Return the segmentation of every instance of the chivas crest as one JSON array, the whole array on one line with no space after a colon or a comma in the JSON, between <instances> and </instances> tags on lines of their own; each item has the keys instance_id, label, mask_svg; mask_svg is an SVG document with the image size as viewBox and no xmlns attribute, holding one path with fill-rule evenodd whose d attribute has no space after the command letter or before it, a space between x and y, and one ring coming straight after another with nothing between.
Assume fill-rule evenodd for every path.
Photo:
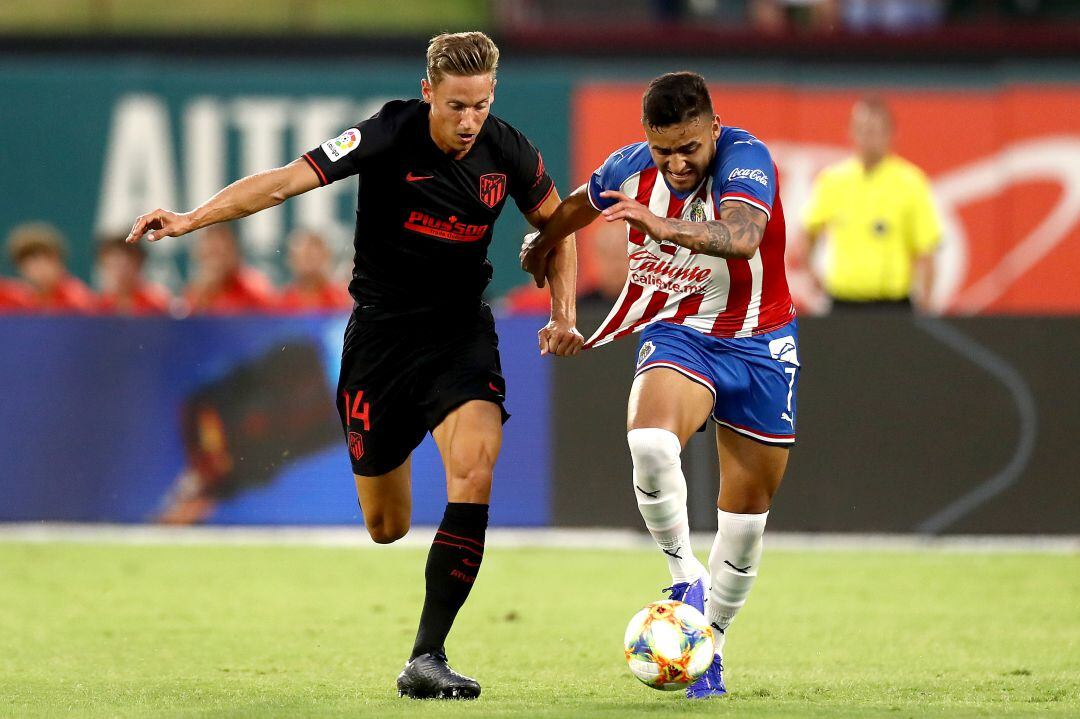
<instances>
[{"instance_id":1,"label":"chivas crest","mask_svg":"<svg viewBox=\"0 0 1080 719\"><path fill-rule=\"evenodd\" d=\"M707 217L706 214L704 201L698 197L690 204L688 220L694 222L705 222Z\"/></svg>"}]
</instances>

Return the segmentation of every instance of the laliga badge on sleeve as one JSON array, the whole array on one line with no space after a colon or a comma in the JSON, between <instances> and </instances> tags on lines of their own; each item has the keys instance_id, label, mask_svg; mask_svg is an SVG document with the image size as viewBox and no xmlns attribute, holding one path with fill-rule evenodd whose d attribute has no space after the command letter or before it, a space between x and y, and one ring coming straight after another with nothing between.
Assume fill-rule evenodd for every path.
<instances>
[{"instance_id":1,"label":"laliga badge on sleeve","mask_svg":"<svg viewBox=\"0 0 1080 719\"><path fill-rule=\"evenodd\" d=\"M356 128L349 128L336 138L324 142L321 147L328 158L331 162L336 162L354 149L359 144L361 137L360 131Z\"/></svg>"}]
</instances>

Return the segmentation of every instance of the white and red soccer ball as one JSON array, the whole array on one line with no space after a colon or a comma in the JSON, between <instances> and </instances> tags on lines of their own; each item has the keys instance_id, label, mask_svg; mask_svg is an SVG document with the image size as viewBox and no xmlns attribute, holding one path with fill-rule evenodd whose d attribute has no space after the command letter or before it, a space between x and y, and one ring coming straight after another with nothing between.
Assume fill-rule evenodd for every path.
<instances>
[{"instance_id":1,"label":"white and red soccer ball","mask_svg":"<svg viewBox=\"0 0 1080 719\"><path fill-rule=\"evenodd\" d=\"M693 606L674 600L660 600L648 604L631 619L624 635L625 656L631 672L647 686L662 690L676 690L686 688L704 674L713 661L715 646L713 631L705 617Z\"/></svg>"}]
</instances>

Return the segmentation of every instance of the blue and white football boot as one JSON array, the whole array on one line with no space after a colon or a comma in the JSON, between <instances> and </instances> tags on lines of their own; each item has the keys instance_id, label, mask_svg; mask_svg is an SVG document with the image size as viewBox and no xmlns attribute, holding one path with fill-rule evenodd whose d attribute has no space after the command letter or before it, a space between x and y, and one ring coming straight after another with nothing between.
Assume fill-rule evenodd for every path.
<instances>
[{"instance_id":1,"label":"blue and white football boot","mask_svg":"<svg viewBox=\"0 0 1080 719\"><path fill-rule=\"evenodd\" d=\"M701 699L726 695L726 689L722 675L723 668L721 655L717 654L709 668L699 679L686 689L687 699Z\"/></svg>"},{"instance_id":2,"label":"blue and white football boot","mask_svg":"<svg viewBox=\"0 0 1080 719\"><path fill-rule=\"evenodd\" d=\"M705 584L705 579L703 577L691 582L678 582L669 587L663 589L662 591L669 593L668 599L679 601L692 606L704 614L705 599L708 589Z\"/></svg>"}]
</instances>

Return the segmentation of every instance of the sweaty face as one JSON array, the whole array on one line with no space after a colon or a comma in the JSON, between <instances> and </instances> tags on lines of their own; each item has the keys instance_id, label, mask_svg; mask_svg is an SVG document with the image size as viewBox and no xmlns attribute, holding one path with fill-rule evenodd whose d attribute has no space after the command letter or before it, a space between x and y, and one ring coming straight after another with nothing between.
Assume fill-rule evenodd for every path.
<instances>
[{"instance_id":1,"label":"sweaty face","mask_svg":"<svg viewBox=\"0 0 1080 719\"><path fill-rule=\"evenodd\" d=\"M711 118L698 117L683 123L657 128L643 122L645 133L653 160L671 188L680 192L692 190L704 179L716 152L715 144L720 134L720 123L718 115Z\"/></svg>"},{"instance_id":2,"label":"sweaty face","mask_svg":"<svg viewBox=\"0 0 1080 719\"><path fill-rule=\"evenodd\" d=\"M430 104L430 129L432 138L440 149L459 158L464 156L471 148L487 117L494 98L494 78L488 73L483 75L465 76L447 75L441 78L437 84L431 85L426 79L422 81L423 98Z\"/></svg>"},{"instance_id":3,"label":"sweaty face","mask_svg":"<svg viewBox=\"0 0 1080 719\"><path fill-rule=\"evenodd\" d=\"M859 156L868 164L876 163L890 152L892 137L892 124L888 116L882 112L874 110L861 103L856 105L852 112L851 129L852 142Z\"/></svg>"}]
</instances>

